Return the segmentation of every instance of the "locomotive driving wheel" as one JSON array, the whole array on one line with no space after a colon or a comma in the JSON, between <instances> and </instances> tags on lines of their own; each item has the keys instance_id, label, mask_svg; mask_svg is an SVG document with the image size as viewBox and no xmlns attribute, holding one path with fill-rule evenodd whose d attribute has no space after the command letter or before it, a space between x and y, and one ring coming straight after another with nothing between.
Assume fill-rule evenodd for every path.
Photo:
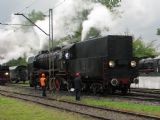
<instances>
[{"instance_id":1,"label":"locomotive driving wheel","mask_svg":"<svg viewBox=\"0 0 160 120\"><path fill-rule=\"evenodd\" d=\"M94 95L95 95L100 92L102 92L102 84L98 83L93 83L95 84L92 84L90 88L92 91Z\"/></svg>"},{"instance_id":2,"label":"locomotive driving wheel","mask_svg":"<svg viewBox=\"0 0 160 120\"><path fill-rule=\"evenodd\" d=\"M52 89L55 89L55 82L54 78L50 78L49 83L49 90L50 92L54 90Z\"/></svg>"},{"instance_id":3,"label":"locomotive driving wheel","mask_svg":"<svg viewBox=\"0 0 160 120\"><path fill-rule=\"evenodd\" d=\"M115 89L111 84L108 86L107 93L110 94L114 94L116 90Z\"/></svg>"}]
</instances>

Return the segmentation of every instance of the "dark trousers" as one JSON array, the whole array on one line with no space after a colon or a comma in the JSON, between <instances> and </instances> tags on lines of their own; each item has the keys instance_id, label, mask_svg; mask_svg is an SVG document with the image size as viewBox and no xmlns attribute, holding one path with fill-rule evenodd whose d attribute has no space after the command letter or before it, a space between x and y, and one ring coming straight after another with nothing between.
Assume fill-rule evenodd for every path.
<instances>
[{"instance_id":1,"label":"dark trousers","mask_svg":"<svg viewBox=\"0 0 160 120\"><path fill-rule=\"evenodd\" d=\"M76 96L76 100L79 101L80 101L80 91L81 90L77 89L75 91Z\"/></svg>"},{"instance_id":2,"label":"dark trousers","mask_svg":"<svg viewBox=\"0 0 160 120\"><path fill-rule=\"evenodd\" d=\"M46 96L46 87L44 86L42 86L42 96Z\"/></svg>"}]
</instances>

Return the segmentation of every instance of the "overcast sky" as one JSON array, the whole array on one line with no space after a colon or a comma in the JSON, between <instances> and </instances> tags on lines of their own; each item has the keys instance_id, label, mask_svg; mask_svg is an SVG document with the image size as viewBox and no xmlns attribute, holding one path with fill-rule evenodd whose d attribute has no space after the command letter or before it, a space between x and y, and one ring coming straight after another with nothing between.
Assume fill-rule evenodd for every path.
<instances>
[{"instance_id":1,"label":"overcast sky","mask_svg":"<svg viewBox=\"0 0 160 120\"><path fill-rule=\"evenodd\" d=\"M39 10L43 12L47 11L50 8L54 7L54 2L52 2L57 0L0 0L0 22L4 22L10 19L11 14L13 14L19 12L27 13L32 10L35 9L35 10ZM64 0L59 0L62 1Z\"/></svg>"},{"instance_id":2,"label":"overcast sky","mask_svg":"<svg viewBox=\"0 0 160 120\"><path fill-rule=\"evenodd\" d=\"M128 29L129 31L137 36L140 36L146 40L154 40L160 38L159 36L158 38L156 34L156 30L159 26L160 28L160 19L159 12L160 4L160 0L121 0L126 2L122 2L122 8L124 11L124 15L123 13L121 21L123 21L123 24L119 25L121 26L120 30L121 28L125 29Z\"/></svg>"},{"instance_id":3,"label":"overcast sky","mask_svg":"<svg viewBox=\"0 0 160 120\"><path fill-rule=\"evenodd\" d=\"M156 36L156 30L159 26L160 28L160 19L159 12L160 4L160 0L122 0L121 10L124 11L121 18L118 23L117 29L114 29L110 31L114 34L118 33L120 34L126 32L124 31L128 31L133 34L137 37L141 36L144 40L148 41L157 40L157 42L160 37L158 36ZM22 12L27 13L33 9L44 11L46 11L54 6L54 0L0 0L0 22L4 22L9 21L11 14L18 12ZM23 8L27 7L30 6L27 10Z\"/></svg>"}]
</instances>

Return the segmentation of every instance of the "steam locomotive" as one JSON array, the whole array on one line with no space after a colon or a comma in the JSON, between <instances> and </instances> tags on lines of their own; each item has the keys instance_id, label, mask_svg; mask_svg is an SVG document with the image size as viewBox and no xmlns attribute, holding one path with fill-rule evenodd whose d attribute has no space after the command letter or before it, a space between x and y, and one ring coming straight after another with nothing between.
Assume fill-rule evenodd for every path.
<instances>
[{"instance_id":1,"label":"steam locomotive","mask_svg":"<svg viewBox=\"0 0 160 120\"><path fill-rule=\"evenodd\" d=\"M147 75L151 76L154 75L158 75L159 77L160 73L160 59L152 58L144 58L146 59L141 59L139 62L139 69L140 75Z\"/></svg>"},{"instance_id":2,"label":"steam locomotive","mask_svg":"<svg viewBox=\"0 0 160 120\"><path fill-rule=\"evenodd\" d=\"M27 66L23 65L18 65L20 66L16 66L10 67L10 80L13 82L17 83L21 81L23 81L24 84L27 79Z\"/></svg>"},{"instance_id":3,"label":"steam locomotive","mask_svg":"<svg viewBox=\"0 0 160 120\"><path fill-rule=\"evenodd\" d=\"M10 79L10 78L9 75L10 77L9 72L9 66L4 66L0 65L0 84L4 84L3 85L9 81Z\"/></svg>"},{"instance_id":4,"label":"steam locomotive","mask_svg":"<svg viewBox=\"0 0 160 120\"><path fill-rule=\"evenodd\" d=\"M51 52L43 51L36 56L29 59L30 60L29 64L30 68L30 86L34 86L35 81L39 75L41 71L42 71L49 75L49 55L51 59L51 65L54 66L51 71L52 77L58 78L60 84L60 88L64 88L69 89L73 86L73 81L76 72L80 72L83 84L83 90L91 91L95 93L96 92L104 92L113 93L117 90L119 90L123 93L127 93L130 88L131 83L138 83L138 70L137 59L133 57L132 50L132 36L126 36L110 35L104 37L92 39L59 47L53 48Z\"/></svg>"}]
</instances>

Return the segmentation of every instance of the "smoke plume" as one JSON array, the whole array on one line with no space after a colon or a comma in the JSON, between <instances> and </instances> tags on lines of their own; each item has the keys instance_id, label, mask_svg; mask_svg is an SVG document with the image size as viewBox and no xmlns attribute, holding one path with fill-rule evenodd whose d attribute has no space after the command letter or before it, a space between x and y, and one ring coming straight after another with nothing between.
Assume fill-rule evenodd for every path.
<instances>
[{"instance_id":1,"label":"smoke plume","mask_svg":"<svg viewBox=\"0 0 160 120\"><path fill-rule=\"evenodd\" d=\"M99 3L95 3L91 0L88 1L84 0L66 0L66 1L55 9L54 8L53 15L53 29L54 27L53 34L54 40L58 40L67 36L71 36L74 35L77 30L83 25L82 34L82 40L84 39L88 32L91 27L101 31L101 34L107 31L110 23L112 19L111 18L111 14L107 8L101 4ZM1 28L0 33L1 34L0 41L1 39L0 50L1 48L0 55L1 63L3 63L14 58L15 59L22 56L26 55L27 57L35 54L40 50L48 47L48 36L47 36L37 28L36 27L32 27L26 30L24 30L20 27L15 27L15 25L13 29L13 27L6 27L2 30ZM49 28L49 21L47 16L44 21L37 21L36 24L40 27L47 33ZM12 24L17 23L23 24L23 22L20 18L16 16L12 16L11 19L10 23ZM85 11L89 11L89 15L87 16L87 20L84 18L83 13Z\"/></svg>"},{"instance_id":2,"label":"smoke plume","mask_svg":"<svg viewBox=\"0 0 160 120\"><path fill-rule=\"evenodd\" d=\"M22 27L14 27L11 26L7 27L3 28L5 29L0 29L0 42L1 40L0 49L0 55L2 59L1 58L0 63L2 63L7 62L7 61L12 59L16 59L20 57L26 56L30 56L36 53L37 50L39 50L39 43L38 38L35 32L31 29L28 29L30 30L24 32L21 28ZM12 16L10 24L15 23L23 24L19 17Z\"/></svg>"},{"instance_id":3,"label":"smoke plume","mask_svg":"<svg viewBox=\"0 0 160 120\"><path fill-rule=\"evenodd\" d=\"M109 28L110 26L111 28L113 18L112 17L111 13L104 5L100 4L94 4L93 8L89 15L88 14L87 20L84 21L83 24L82 36L81 40L83 41L87 35L87 34L91 28L95 28L97 30L101 32L101 35L104 35L102 34L108 32Z\"/></svg>"}]
</instances>

